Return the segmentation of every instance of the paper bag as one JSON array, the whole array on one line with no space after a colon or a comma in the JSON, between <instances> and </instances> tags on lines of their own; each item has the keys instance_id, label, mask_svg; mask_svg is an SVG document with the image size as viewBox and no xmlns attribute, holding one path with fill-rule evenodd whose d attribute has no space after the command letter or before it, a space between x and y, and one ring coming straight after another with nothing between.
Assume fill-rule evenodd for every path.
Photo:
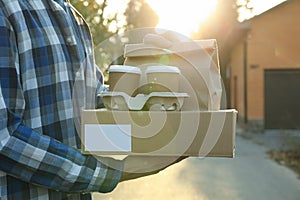
<instances>
[{"instance_id":1,"label":"paper bag","mask_svg":"<svg viewBox=\"0 0 300 200\"><path fill-rule=\"evenodd\" d=\"M148 66L155 65L169 65L178 67L181 72L179 92L184 92L188 93L190 97L186 99L182 110L219 110L220 106L222 91L221 79L218 58L218 52L216 40L212 39L208 40L202 40L187 42L182 42L174 43L169 49L164 49L153 45L140 43L138 44L129 44L125 46L125 60L124 65L139 66L143 72ZM147 82L144 74L141 81L141 86Z\"/></svg>"}]
</instances>

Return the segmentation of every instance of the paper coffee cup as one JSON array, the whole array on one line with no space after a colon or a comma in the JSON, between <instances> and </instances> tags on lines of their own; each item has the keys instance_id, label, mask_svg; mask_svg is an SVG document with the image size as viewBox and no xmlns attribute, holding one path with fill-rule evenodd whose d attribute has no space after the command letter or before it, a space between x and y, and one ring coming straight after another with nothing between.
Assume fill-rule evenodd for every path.
<instances>
[{"instance_id":1,"label":"paper coffee cup","mask_svg":"<svg viewBox=\"0 0 300 200\"><path fill-rule=\"evenodd\" d=\"M178 67L172 66L148 66L145 72L147 77L147 81L148 87L149 92L178 92L179 90L179 85L180 71Z\"/></svg>"},{"instance_id":2,"label":"paper coffee cup","mask_svg":"<svg viewBox=\"0 0 300 200\"><path fill-rule=\"evenodd\" d=\"M108 71L109 73L109 78L108 82L109 82L110 91L120 92L124 92L131 96L137 88L138 88L141 74L141 70L137 67L130 66L124 65L111 65Z\"/></svg>"}]
</instances>

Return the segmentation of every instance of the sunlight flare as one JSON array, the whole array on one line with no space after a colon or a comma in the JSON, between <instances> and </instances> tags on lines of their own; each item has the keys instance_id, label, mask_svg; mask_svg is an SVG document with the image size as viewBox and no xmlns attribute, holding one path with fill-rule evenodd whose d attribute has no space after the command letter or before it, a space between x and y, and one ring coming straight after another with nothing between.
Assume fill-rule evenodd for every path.
<instances>
[{"instance_id":1,"label":"sunlight flare","mask_svg":"<svg viewBox=\"0 0 300 200\"><path fill-rule=\"evenodd\" d=\"M210 14L215 8L218 0L184 0L186 1L178 0L147 0L150 6L155 10L159 17L159 23L156 28L161 28L170 30L178 32L187 36L190 36L191 33L197 30L199 26Z\"/></svg>"}]
</instances>

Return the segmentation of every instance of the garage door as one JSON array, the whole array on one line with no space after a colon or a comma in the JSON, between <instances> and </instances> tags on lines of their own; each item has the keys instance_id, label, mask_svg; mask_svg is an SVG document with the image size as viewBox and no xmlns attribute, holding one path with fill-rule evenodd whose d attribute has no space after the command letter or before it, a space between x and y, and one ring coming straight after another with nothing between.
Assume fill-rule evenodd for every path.
<instances>
[{"instance_id":1,"label":"garage door","mask_svg":"<svg viewBox=\"0 0 300 200\"><path fill-rule=\"evenodd\" d=\"M288 70L265 70L265 126L266 129L300 129L300 70Z\"/></svg>"}]
</instances>

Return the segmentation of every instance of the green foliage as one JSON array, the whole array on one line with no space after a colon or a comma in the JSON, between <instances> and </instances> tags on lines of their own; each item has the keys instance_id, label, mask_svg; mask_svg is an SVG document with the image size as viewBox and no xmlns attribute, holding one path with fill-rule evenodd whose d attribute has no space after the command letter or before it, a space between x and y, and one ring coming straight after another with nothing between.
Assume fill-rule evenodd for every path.
<instances>
[{"instance_id":1,"label":"green foliage","mask_svg":"<svg viewBox=\"0 0 300 200\"><path fill-rule=\"evenodd\" d=\"M158 17L145 0L121 0L117 1L107 0L71 0L72 5L80 12L85 19L89 26L93 36L94 44L96 45L108 38L114 34L121 33L129 29L145 27L155 27L158 22Z\"/></svg>"},{"instance_id":2,"label":"green foliage","mask_svg":"<svg viewBox=\"0 0 300 200\"><path fill-rule=\"evenodd\" d=\"M136 28L147 27L155 27L158 21L158 17L148 4L143 0L70 0L71 4L81 13L89 26L93 39L94 45L95 59L96 63L106 76L106 71L109 65L114 64L121 64L123 61L123 51L124 42L126 38L122 41L122 34L128 30Z\"/></svg>"},{"instance_id":3,"label":"green foliage","mask_svg":"<svg viewBox=\"0 0 300 200\"><path fill-rule=\"evenodd\" d=\"M150 27L154 27L156 26L158 22L158 18L157 14L156 14L145 0L130 0L127 7L125 14L127 23L128 23L128 29L137 28Z\"/></svg>"},{"instance_id":4,"label":"green foliage","mask_svg":"<svg viewBox=\"0 0 300 200\"><path fill-rule=\"evenodd\" d=\"M107 14L108 2L108 0L101 0L103 1L95 0L71 0L72 5L80 12L88 24L93 37L94 44L96 45L98 44L112 35L116 33L121 29L124 28L124 25L116 24L123 15L123 13L114 12L109 14ZM111 26L115 26L114 28ZM115 27L120 26L117 28Z\"/></svg>"}]
</instances>

